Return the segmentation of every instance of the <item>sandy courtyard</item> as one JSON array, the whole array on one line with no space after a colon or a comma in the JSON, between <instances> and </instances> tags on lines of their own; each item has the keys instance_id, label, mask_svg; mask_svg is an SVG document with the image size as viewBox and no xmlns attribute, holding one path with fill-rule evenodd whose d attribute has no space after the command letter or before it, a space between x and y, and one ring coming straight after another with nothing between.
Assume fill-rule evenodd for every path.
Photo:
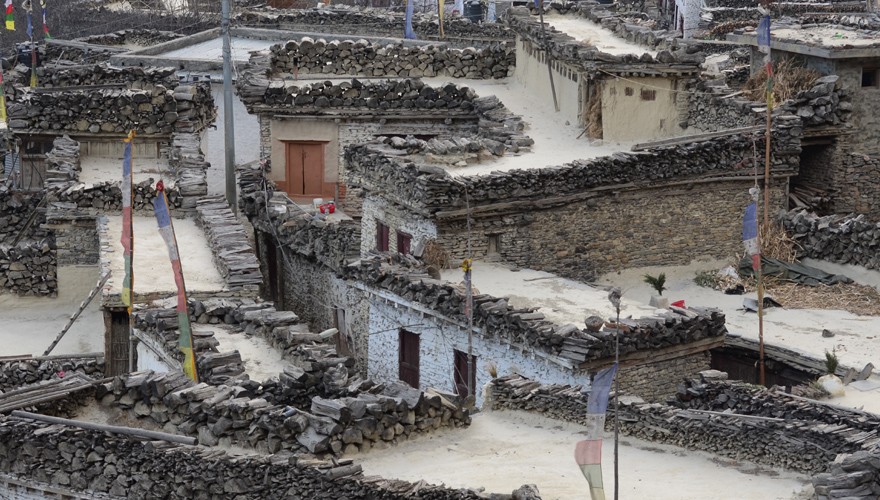
<instances>
[{"instance_id":1,"label":"sandy courtyard","mask_svg":"<svg viewBox=\"0 0 880 500\"><path fill-rule=\"evenodd\" d=\"M78 267L71 266L58 268L59 292L57 298L23 297L0 293L0 357L25 354L41 355L67 323L69 319L99 280L99 271L97 267ZM51 354L78 354L104 351L104 324L100 304L101 300L99 295L92 302Z\"/></svg>"},{"instance_id":2,"label":"sandy courtyard","mask_svg":"<svg viewBox=\"0 0 880 500\"><path fill-rule=\"evenodd\" d=\"M450 487L483 487L487 492L509 493L523 484L536 484L545 500L589 499L586 481L574 461L573 454L575 443L582 438L583 427L524 412L499 411L477 414L469 428L435 432L391 448L351 457L363 466L365 474L415 481L423 480L436 484L443 483ZM621 499L682 500L722 500L759 499L766 500L800 498L799 494L808 483L808 478L792 473L714 457L708 454L622 437L620 448ZM613 435L606 435L603 474L608 499L613 496Z\"/></svg>"},{"instance_id":3,"label":"sandy courtyard","mask_svg":"<svg viewBox=\"0 0 880 500\"><path fill-rule=\"evenodd\" d=\"M159 292L172 292L176 290L166 244L159 233L156 218L136 216L132 219L135 243L134 252L134 290L136 294ZM213 263L213 256L204 232L198 227L193 219L173 219L187 292L199 292L220 291L225 288L225 282ZM124 276L122 248L120 241L122 224L121 215L108 216L108 241L102 241L102 259L109 259L113 275L109 282L112 287L112 293L120 293Z\"/></svg>"}]
</instances>

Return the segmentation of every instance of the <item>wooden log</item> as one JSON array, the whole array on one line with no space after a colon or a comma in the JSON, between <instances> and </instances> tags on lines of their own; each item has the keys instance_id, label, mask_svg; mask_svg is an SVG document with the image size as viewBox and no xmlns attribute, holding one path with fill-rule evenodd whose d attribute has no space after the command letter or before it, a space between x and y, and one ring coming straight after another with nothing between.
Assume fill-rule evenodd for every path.
<instances>
[{"instance_id":1,"label":"wooden log","mask_svg":"<svg viewBox=\"0 0 880 500\"><path fill-rule=\"evenodd\" d=\"M109 433L131 436L137 438L166 441L188 445L195 445L197 441L194 438L161 432L125 427L105 425L42 415L24 411L16 410L11 415L18 418L29 419L53 424L57 424Z\"/></svg>"}]
</instances>

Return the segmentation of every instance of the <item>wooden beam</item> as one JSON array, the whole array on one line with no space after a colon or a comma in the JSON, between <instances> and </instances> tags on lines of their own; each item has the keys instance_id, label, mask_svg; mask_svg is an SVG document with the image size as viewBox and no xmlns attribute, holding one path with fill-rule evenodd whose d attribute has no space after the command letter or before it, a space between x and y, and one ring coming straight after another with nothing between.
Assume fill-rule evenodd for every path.
<instances>
[{"instance_id":1,"label":"wooden beam","mask_svg":"<svg viewBox=\"0 0 880 500\"><path fill-rule=\"evenodd\" d=\"M633 151L643 151L651 148L692 143L722 137L741 134L756 132L763 130L764 126L755 126L736 128L723 131L698 134L675 138L647 142L634 145L631 149Z\"/></svg>"},{"instance_id":2,"label":"wooden beam","mask_svg":"<svg viewBox=\"0 0 880 500\"><path fill-rule=\"evenodd\" d=\"M153 440L159 440L188 445L194 445L198 443L195 438L167 433L127 427L113 426L49 416L37 414L29 412L16 410L11 413L13 417L69 426L79 428L129 436L137 438Z\"/></svg>"},{"instance_id":3,"label":"wooden beam","mask_svg":"<svg viewBox=\"0 0 880 500\"><path fill-rule=\"evenodd\" d=\"M665 361L706 351L723 346L726 336L717 336L704 339L686 344L658 349L647 349L619 356L619 368L651 364L656 362ZM613 359L609 357L585 362L579 365L580 370L594 371L609 366L613 363Z\"/></svg>"}]
</instances>

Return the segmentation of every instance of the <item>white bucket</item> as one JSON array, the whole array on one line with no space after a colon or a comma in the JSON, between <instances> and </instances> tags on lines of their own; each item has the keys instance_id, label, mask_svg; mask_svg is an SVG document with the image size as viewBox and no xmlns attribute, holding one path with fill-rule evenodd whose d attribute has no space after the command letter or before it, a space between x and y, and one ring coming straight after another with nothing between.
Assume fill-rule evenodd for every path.
<instances>
[{"instance_id":1,"label":"white bucket","mask_svg":"<svg viewBox=\"0 0 880 500\"><path fill-rule=\"evenodd\" d=\"M322 203L323 205L323 198L314 198L313 201L313 206L316 210Z\"/></svg>"}]
</instances>

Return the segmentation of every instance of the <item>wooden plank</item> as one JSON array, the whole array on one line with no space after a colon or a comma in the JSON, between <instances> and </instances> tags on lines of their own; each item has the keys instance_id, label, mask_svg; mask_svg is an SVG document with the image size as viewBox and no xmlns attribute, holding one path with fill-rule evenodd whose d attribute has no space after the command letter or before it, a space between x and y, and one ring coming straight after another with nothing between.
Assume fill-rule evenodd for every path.
<instances>
[{"instance_id":1,"label":"wooden plank","mask_svg":"<svg viewBox=\"0 0 880 500\"><path fill-rule=\"evenodd\" d=\"M134 428L106 425L42 415L24 411L17 410L12 412L12 416L17 418L28 419L49 423L64 425L102 432L106 432L139 438L153 440L158 440L183 444L188 445L195 445L197 442L195 438L166 433Z\"/></svg>"},{"instance_id":2,"label":"wooden plank","mask_svg":"<svg viewBox=\"0 0 880 500\"><path fill-rule=\"evenodd\" d=\"M619 366L622 368L647 364L674 359L680 357L702 352L719 347L724 345L724 336L713 337L682 345L669 347L658 349L647 349L627 354L620 356ZM598 369L609 366L613 363L613 358L609 357L596 360L587 361L579 365L579 369L592 371Z\"/></svg>"},{"instance_id":3,"label":"wooden plank","mask_svg":"<svg viewBox=\"0 0 880 500\"><path fill-rule=\"evenodd\" d=\"M751 126L731 129L723 131L691 135L683 137L646 142L634 145L631 149L633 151L642 151L656 147L685 144L738 134L757 132L763 130L765 126Z\"/></svg>"}]
</instances>

